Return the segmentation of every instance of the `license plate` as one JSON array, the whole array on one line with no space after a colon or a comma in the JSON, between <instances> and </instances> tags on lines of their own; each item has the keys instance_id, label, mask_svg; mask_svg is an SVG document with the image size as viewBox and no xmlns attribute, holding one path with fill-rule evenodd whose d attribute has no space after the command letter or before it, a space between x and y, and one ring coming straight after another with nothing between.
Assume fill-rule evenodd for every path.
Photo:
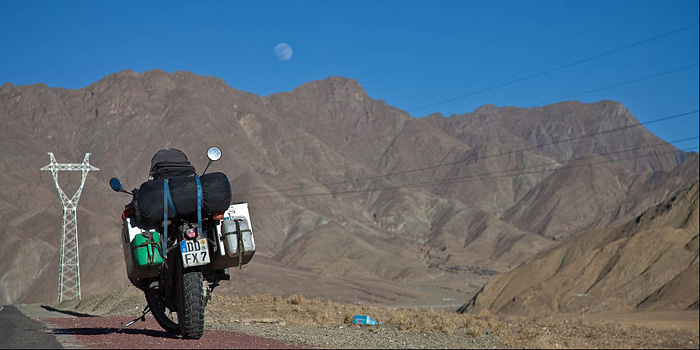
<instances>
[{"instance_id":1,"label":"license plate","mask_svg":"<svg viewBox=\"0 0 700 350\"><path fill-rule=\"evenodd\" d=\"M181 253L183 261L183 266L186 267L205 265L210 263L210 258L207 244L207 240L202 238L203 239L191 240L186 240L180 241Z\"/></svg>"}]
</instances>

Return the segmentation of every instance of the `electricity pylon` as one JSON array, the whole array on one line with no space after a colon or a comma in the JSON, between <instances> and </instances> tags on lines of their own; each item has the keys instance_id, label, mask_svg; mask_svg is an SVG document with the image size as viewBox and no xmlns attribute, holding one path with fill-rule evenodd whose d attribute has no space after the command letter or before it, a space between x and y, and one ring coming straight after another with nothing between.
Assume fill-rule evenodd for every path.
<instances>
[{"instance_id":1,"label":"electricity pylon","mask_svg":"<svg viewBox=\"0 0 700 350\"><path fill-rule=\"evenodd\" d=\"M99 169L89 164L89 157L90 153L86 153L82 163L58 164L52 152L48 152L50 160L50 164L39 169L43 171L51 171L60 198L63 206L63 221L60 264L58 296L58 301L68 300L77 298L81 299L79 264L79 255L77 231L77 226L76 209L87 175L89 171L98 171ZM60 187L58 180L58 171L81 171L82 175L81 182L75 194L69 198Z\"/></svg>"}]
</instances>

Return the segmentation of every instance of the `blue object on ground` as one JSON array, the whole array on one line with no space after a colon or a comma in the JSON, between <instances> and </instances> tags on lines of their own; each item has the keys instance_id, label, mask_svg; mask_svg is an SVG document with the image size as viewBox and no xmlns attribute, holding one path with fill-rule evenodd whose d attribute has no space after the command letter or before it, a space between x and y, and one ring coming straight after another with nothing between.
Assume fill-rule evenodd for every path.
<instances>
[{"instance_id":1,"label":"blue object on ground","mask_svg":"<svg viewBox=\"0 0 700 350\"><path fill-rule=\"evenodd\" d=\"M358 324L358 323L364 325L378 325L379 323L369 316L363 315L354 315L353 321L353 325Z\"/></svg>"}]
</instances>

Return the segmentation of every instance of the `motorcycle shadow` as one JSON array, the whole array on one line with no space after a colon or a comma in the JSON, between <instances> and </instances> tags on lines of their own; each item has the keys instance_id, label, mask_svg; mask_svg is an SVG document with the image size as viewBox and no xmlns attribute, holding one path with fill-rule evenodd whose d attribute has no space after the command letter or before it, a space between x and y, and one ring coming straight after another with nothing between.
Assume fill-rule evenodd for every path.
<instances>
[{"instance_id":1,"label":"motorcycle shadow","mask_svg":"<svg viewBox=\"0 0 700 350\"><path fill-rule=\"evenodd\" d=\"M141 335L160 338L180 339L180 337L162 330L144 329L124 329L120 331L119 328L109 327L80 327L78 328L56 328L52 330L52 333L56 335L81 335L85 336L96 335L118 334Z\"/></svg>"}]
</instances>

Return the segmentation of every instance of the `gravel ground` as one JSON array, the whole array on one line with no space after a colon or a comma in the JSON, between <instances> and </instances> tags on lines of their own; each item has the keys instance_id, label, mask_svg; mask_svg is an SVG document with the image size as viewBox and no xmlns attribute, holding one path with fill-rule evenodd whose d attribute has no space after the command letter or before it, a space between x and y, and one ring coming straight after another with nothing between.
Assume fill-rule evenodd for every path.
<instances>
[{"instance_id":1,"label":"gravel ground","mask_svg":"<svg viewBox=\"0 0 700 350\"><path fill-rule=\"evenodd\" d=\"M381 326L349 326L327 327L297 326L287 326L264 324L250 324L240 323L222 327L215 327L215 329L223 329L267 337L290 343L299 344L305 347L314 348L341 348L352 349L356 348L369 349L467 349L504 348L509 347L486 334L475 337L464 335L447 335L436 333L424 333L408 332Z\"/></svg>"},{"instance_id":2,"label":"gravel ground","mask_svg":"<svg viewBox=\"0 0 700 350\"><path fill-rule=\"evenodd\" d=\"M53 334L72 337L71 342L67 344L70 348L81 347L93 349L108 349L113 348L128 349L151 348L168 349L191 348L227 348L246 349L251 348L270 349L321 348L360 348L371 349L404 348L422 349L433 348L502 348L507 347L486 334L475 338L463 335L448 336L443 334L406 332L381 326L350 326L328 327L294 326L242 322L231 323L225 326L207 326L202 338L198 340L184 340L162 330L151 316L147 316L145 322L140 321L121 332L116 332L122 324L128 322L131 318L123 316L103 316L101 317L76 317L39 319L51 329Z\"/></svg>"}]
</instances>

